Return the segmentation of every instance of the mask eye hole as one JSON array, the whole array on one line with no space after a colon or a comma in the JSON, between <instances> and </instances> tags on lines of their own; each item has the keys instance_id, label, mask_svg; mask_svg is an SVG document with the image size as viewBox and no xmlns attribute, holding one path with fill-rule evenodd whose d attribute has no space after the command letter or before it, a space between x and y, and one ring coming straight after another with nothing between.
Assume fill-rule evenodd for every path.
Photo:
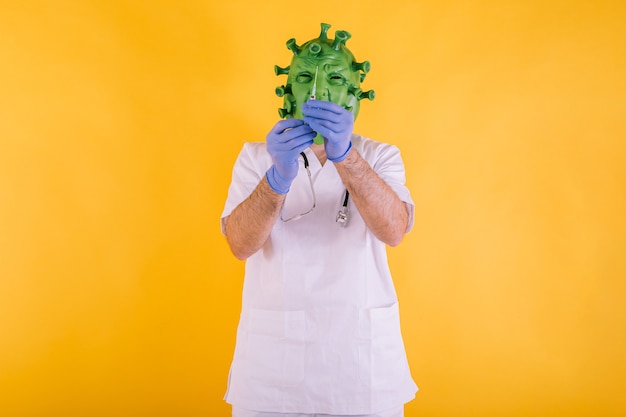
<instances>
[{"instance_id":1,"label":"mask eye hole","mask_svg":"<svg viewBox=\"0 0 626 417\"><path fill-rule=\"evenodd\" d=\"M342 85L345 83L345 79L342 75L338 74L331 74L329 77L329 83L333 85Z\"/></svg>"},{"instance_id":2,"label":"mask eye hole","mask_svg":"<svg viewBox=\"0 0 626 417\"><path fill-rule=\"evenodd\" d=\"M307 73L301 73L296 76L296 82L301 83L307 83L311 82L313 78L311 74Z\"/></svg>"}]
</instances>

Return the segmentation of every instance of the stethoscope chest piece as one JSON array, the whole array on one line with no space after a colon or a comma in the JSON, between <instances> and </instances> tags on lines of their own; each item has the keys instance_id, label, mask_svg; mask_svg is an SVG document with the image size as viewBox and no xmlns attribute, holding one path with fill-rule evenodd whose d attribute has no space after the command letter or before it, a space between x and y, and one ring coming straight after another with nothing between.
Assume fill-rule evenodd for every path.
<instances>
[{"instance_id":1,"label":"stethoscope chest piece","mask_svg":"<svg viewBox=\"0 0 626 417\"><path fill-rule=\"evenodd\" d=\"M346 227L347 224L349 219L349 210L348 206L349 200L349 193L347 189L346 188L345 196L343 202L342 207L338 212L336 218L336 222L342 227Z\"/></svg>"}]
</instances>

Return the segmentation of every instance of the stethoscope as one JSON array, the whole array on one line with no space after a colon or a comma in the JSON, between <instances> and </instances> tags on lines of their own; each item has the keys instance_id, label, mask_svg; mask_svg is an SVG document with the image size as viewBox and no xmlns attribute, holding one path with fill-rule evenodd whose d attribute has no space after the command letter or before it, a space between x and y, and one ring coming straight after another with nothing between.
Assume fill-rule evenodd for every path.
<instances>
[{"instance_id":1,"label":"stethoscope","mask_svg":"<svg viewBox=\"0 0 626 417\"><path fill-rule=\"evenodd\" d=\"M283 201L280 212L280 217L281 221L286 222L297 220L312 212L316 206L316 196L309 166L309 162L304 152L299 153L303 158L305 170L306 169L311 190L313 203L311 208L307 211L303 213L295 215L287 219L284 219L282 213L286 198ZM341 209L337 213L335 220L341 227L345 227L347 225L349 218L349 192L346 188Z\"/></svg>"}]
</instances>

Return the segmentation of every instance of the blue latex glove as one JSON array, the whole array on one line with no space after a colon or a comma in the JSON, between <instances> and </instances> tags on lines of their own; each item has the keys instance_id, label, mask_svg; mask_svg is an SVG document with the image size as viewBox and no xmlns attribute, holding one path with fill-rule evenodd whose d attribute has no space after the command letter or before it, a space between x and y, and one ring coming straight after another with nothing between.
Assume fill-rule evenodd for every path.
<instances>
[{"instance_id":1,"label":"blue latex glove","mask_svg":"<svg viewBox=\"0 0 626 417\"><path fill-rule=\"evenodd\" d=\"M322 135L325 139L324 143L326 154L329 160L333 162L339 162L346 158L352 146L351 139L354 123L354 116L351 112L332 102L316 100L310 100L302 104L303 120L315 131Z\"/></svg>"},{"instance_id":2,"label":"blue latex glove","mask_svg":"<svg viewBox=\"0 0 626 417\"><path fill-rule=\"evenodd\" d=\"M312 145L316 134L312 129L301 120L295 119L289 119L278 121L266 137L266 148L272 159L273 164L266 173L266 177L269 185L276 193L285 194L289 191L291 183L296 176L299 168L298 157L301 152Z\"/></svg>"}]
</instances>

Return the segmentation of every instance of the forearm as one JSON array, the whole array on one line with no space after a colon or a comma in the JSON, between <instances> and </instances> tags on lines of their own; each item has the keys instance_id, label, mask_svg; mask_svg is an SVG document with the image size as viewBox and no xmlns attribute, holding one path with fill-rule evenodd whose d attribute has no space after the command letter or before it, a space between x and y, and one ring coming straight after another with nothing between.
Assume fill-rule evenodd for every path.
<instances>
[{"instance_id":1,"label":"forearm","mask_svg":"<svg viewBox=\"0 0 626 417\"><path fill-rule=\"evenodd\" d=\"M225 234L231 250L238 259L246 259L260 249L267 240L280 211L285 195L278 194L272 190L264 177L249 197L233 210L226 220L225 229Z\"/></svg>"},{"instance_id":2,"label":"forearm","mask_svg":"<svg viewBox=\"0 0 626 417\"><path fill-rule=\"evenodd\" d=\"M408 220L408 211L406 205L389 186L385 183L356 150L352 149L344 160L335 164L337 170L348 190L351 198L368 227L378 239L391 246L395 246L400 243L406 231Z\"/></svg>"}]
</instances>

